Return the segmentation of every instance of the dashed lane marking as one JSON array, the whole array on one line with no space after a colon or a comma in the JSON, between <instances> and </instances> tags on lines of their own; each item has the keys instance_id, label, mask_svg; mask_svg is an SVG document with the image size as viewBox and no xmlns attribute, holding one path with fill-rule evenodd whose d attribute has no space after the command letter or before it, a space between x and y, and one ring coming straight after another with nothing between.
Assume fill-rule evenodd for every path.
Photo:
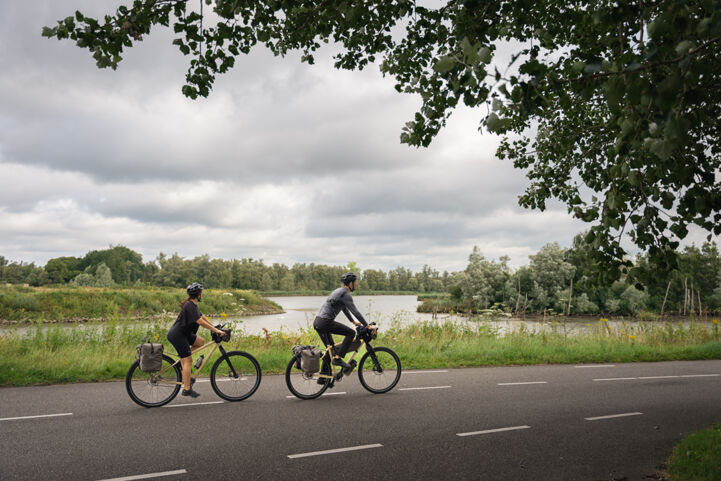
<instances>
[{"instance_id":1,"label":"dashed lane marking","mask_svg":"<svg viewBox=\"0 0 721 481\"><path fill-rule=\"evenodd\" d=\"M501 383L497 383L497 385L502 386L522 385L541 384L547 384L547 381L531 381L527 382L515 382Z\"/></svg>"},{"instance_id":2,"label":"dashed lane marking","mask_svg":"<svg viewBox=\"0 0 721 481\"><path fill-rule=\"evenodd\" d=\"M12 417L4 418L0 418L0 421L5 421L20 420L27 419L44 418L53 417L66 416L70 416L74 413L60 413L58 414L35 415L28 416Z\"/></svg>"},{"instance_id":3,"label":"dashed lane marking","mask_svg":"<svg viewBox=\"0 0 721 481\"><path fill-rule=\"evenodd\" d=\"M585 420L592 421L609 419L625 417L642 415L644 413L638 412L633 412L629 413L626 413L609 415L593 417L584 418Z\"/></svg>"},{"instance_id":4,"label":"dashed lane marking","mask_svg":"<svg viewBox=\"0 0 721 481\"><path fill-rule=\"evenodd\" d=\"M98 481L126 481L139 480L153 478L175 475L181 474L185 474L188 472L184 469L179 470L153 473L137 475L114 478L110 478L101 480Z\"/></svg>"},{"instance_id":5,"label":"dashed lane marking","mask_svg":"<svg viewBox=\"0 0 721 481\"><path fill-rule=\"evenodd\" d=\"M517 426L501 428L463 433L457 433L456 435L461 437L479 435L494 433L509 431L528 429L531 427L527 425L523 425L521 426Z\"/></svg>"},{"instance_id":6,"label":"dashed lane marking","mask_svg":"<svg viewBox=\"0 0 721 481\"><path fill-rule=\"evenodd\" d=\"M210 402L206 402L188 403L162 406L165 408L173 408L189 406L207 405L225 403L225 401L214 401Z\"/></svg>"},{"instance_id":7,"label":"dashed lane marking","mask_svg":"<svg viewBox=\"0 0 721 481\"><path fill-rule=\"evenodd\" d=\"M370 445L365 445L342 448L320 451L288 455L287 457L291 459L329 454L333 454L338 453L352 451L370 449L375 448L382 447L382 444L368 444Z\"/></svg>"},{"instance_id":8,"label":"dashed lane marking","mask_svg":"<svg viewBox=\"0 0 721 481\"><path fill-rule=\"evenodd\" d=\"M442 389L451 388L451 386L429 386L427 387L417 387L401 388L398 390L402 391L421 390L423 390Z\"/></svg>"}]
</instances>

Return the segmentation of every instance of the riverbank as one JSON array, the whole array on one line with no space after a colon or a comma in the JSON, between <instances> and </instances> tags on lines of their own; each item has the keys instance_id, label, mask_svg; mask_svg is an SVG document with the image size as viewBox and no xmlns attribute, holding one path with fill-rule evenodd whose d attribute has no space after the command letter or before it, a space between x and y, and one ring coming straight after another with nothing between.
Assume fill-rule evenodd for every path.
<instances>
[{"instance_id":1,"label":"riverbank","mask_svg":"<svg viewBox=\"0 0 721 481\"><path fill-rule=\"evenodd\" d=\"M437 299L438 298L446 297L448 294L440 293L420 293L413 291L384 291L362 290L363 289L353 292L353 296L392 296L411 295L416 296L419 300L427 298ZM325 296L329 295L331 291L327 290L296 290L287 291L277 290L275 291L257 291L258 294L267 297L309 296Z\"/></svg>"},{"instance_id":2,"label":"riverbank","mask_svg":"<svg viewBox=\"0 0 721 481\"><path fill-rule=\"evenodd\" d=\"M375 345L390 347L398 353L405 369L453 368L458 367L545 364L721 359L721 339L718 326L669 324L659 326L618 329L599 321L588 332L574 336L565 335L561 328L539 333L524 329L503 335L485 323L437 323L423 322L405 326L394 326L380 333ZM0 337L0 386L99 381L123 378L135 355L136 345L148 339L159 340L173 356L173 349L165 339L166 330L158 325L134 326L112 320L100 328L89 326L82 329L64 329L54 325L44 329L32 328L24 332ZM252 353L260 363L264 373L283 373L295 344L320 344L317 334L311 329L299 332L270 331L262 335L243 335L242 331L234 333L227 349L240 349ZM209 339L208 333L201 329L200 334Z\"/></svg>"},{"instance_id":3,"label":"riverbank","mask_svg":"<svg viewBox=\"0 0 721 481\"><path fill-rule=\"evenodd\" d=\"M60 287L56 288L38 287L6 286L0 293L0 324L12 324L102 321L121 320L149 320L173 317L177 314L181 302L187 297L183 289L176 288L136 287L95 288L89 287ZM208 316L274 314L283 312L281 306L251 291L206 289L203 294L202 312Z\"/></svg>"}]
</instances>

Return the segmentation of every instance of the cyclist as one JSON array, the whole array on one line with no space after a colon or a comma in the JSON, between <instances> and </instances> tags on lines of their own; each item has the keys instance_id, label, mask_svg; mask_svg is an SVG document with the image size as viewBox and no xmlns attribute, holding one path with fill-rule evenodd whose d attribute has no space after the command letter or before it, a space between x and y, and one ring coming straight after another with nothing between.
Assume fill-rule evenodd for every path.
<instances>
[{"instance_id":1,"label":"cyclist","mask_svg":"<svg viewBox=\"0 0 721 481\"><path fill-rule=\"evenodd\" d=\"M183 387L182 396L199 397L199 393L192 389L191 375L192 359L191 349L198 348L205 344L205 340L196 334L200 325L219 335L224 335L223 331L214 327L210 321L200 312L197 304L201 301L203 286L196 281L186 287L188 298L181 303L181 310L175 322L168 332L167 338L175 348L181 359Z\"/></svg>"},{"instance_id":2,"label":"cyclist","mask_svg":"<svg viewBox=\"0 0 721 481\"><path fill-rule=\"evenodd\" d=\"M333 291L319 310L314 322L315 329L326 346L334 345L332 334L339 334L345 336L340 348L334 354L332 361L333 365L341 366L346 373L352 368L343 360L348 348L355 336L354 330L334 320L341 310L349 320L357 326L363 325L368 327L368 324L355 306L351 295L358 287L358 278L353 272L347 272L341 278L343 286ZM355 316L356 320L351 317L351 313ZM376 326L370 326L371 329L376 329Z\"/></svg>"}]
</instances>

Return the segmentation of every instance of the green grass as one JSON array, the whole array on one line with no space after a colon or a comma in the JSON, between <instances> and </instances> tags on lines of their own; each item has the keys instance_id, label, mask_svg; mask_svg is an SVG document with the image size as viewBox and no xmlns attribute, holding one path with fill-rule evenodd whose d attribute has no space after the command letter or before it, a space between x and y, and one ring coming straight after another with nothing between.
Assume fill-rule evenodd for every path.
<instances>
[{"instance_id":1,"label":"green grass","mask_svg":"<svg viewBox=\"0 0 721 481\"><path fill-rule=\"evenodd\" d=\"M710 429L699 431L686 437L675 447L667 464L667 471L671 481L721 481L721 424L716 424Z\"/></svg>"},{"instance_id":2,"label":"green grass","mask_svg":"<svg viewBox=\"0 0 721 481\"><path fill-rule=\"evenodd\" d=\"M179 310L180 302L186 298L184 289L175 288L131 287L98 288L80 287L40 288L16 286L9 286L0 291L0 320L14 322L54 321L128 319L139 319L168 316L175 316ZM202 313L210 315L219 315L223 313L236 315L245 314L278 313L282 311L281 307L251 291L206 289L200 306Z\"/></svg>"},{"instance_id":3,"label":"green grass","mask_svg":"<svg viewBox=\"0 0 721 481\"><path fill-rule=\"evenodd\" d=\"M487 323L436 323L422 322L403 327L397 324L380 333L374 345L391 347L400 356L404 369L541 364L623 362L706 359L721 359L721 340L717 326L667 324L661 327L645 326L615 329L600 321L586 333L565 336L560 325L553 325L549 331L537 333L524 328L503 336ZM136 345L148 339L160 340L172 356L175 352L165 338L169 324L157 322L147 326L132 326L126 323L112 321L100 326L63 327L59 326L33 327L23 332L12 331L0 339L0 386L122 379L134 358ZM311 329L296 333L270 332L266 335L244 335L241 329L236 329L227 348L246 350L258 359L264 373L282 373L289 361L292 346L298 344L320 344L317 334ZM209 332L201 328L199 334L209 340Z\"/></svg>"},{"instance_id":4,"label":"green grass","mask_svg":"<svg viewBox=\"0 0 721 481\"><path fill-rule=\"evenodd\" d=\"M297 290L285 291L281 290L267 291L256 291L261 295L270 297L293 296L326 296L332 292L332 288L331 290ZM362 290L354 291L354 295L418 295L419 297L424 294L419 294L414 291L384 291ZM441 294L432 294L436 297L443 295Z\"/></svg>"}]
</instances>

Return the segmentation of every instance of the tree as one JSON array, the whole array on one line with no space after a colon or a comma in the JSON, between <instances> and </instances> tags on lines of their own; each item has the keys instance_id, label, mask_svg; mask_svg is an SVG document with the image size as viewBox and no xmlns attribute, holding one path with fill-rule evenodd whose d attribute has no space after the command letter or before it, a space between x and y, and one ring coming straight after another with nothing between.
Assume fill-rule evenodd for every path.
<instances>
[{"instance_id":1,"label":"tree","mask_svg":"<svg viewBox=\"0 0 721 481\"><path fill-rule=\"evenodd\" d=\"M519 200L522 206L544 210L549 199L560 199L576 217L592 224L587 235L604 267L597 270L597 276L615 280L630 263L620 242L626 232L641 249L646 249L661 270L676 267L674 251L692 223L715 235L721 234L721 191L714 178L721 159L721 64L715 60L721 55L721 3L716 0L619 1L563 0L449 0L436 9L417 5L415 1L353 1L203 0L220 20L210 26L199 12L188 11L187 0L136 0L100 20L76 13L43 30L43 36L74 40L79 47L90 50L99 68L117 68L125 48L142 39L156 25L172 26L177 36L173 42L185 55L192 55L182 93L191 98L209 95L216 76L233 68L236 58L263 44L277 55L300 50L302 62L314 63L314 54L324 43L333 42L340 50L334 57L337 69L361 69L378 60L382 73L395 77L397 91L420 95L422 106L401 132L401 142L427 147L460 102L472 107L491 105L480 126L505 137L497 153L527 172L530 184ZM499 45L517 46L509 64L490 66Z\"/></svg>"},{"instance_id":2,"label":"tree","mask_svg":"<svg viewBox=\"0 0 721 481\"><path fill-rule=\"evenodd\" d=\"M46 264L45 269L52 283L62 284L68 282L82 272L80 268L81 259L80 258L69 256L50 259Z\"/></svg>"}]
</instances>

